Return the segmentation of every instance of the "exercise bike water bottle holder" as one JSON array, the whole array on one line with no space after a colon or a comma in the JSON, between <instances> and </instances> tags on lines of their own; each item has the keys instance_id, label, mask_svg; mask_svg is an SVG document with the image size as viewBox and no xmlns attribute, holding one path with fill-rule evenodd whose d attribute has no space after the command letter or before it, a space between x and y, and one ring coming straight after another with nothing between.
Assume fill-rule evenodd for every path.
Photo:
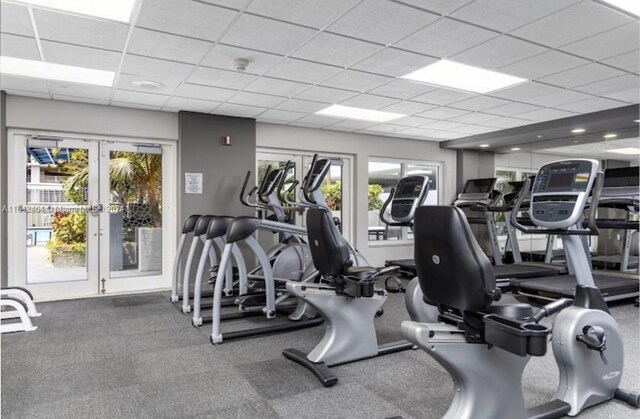
<instances>
[{"instance_id":1,"label":"exercise bike water bottle holder","mask_svg":"<svg viewBox=\"0 0 640 419\"><path fill-rule=\"evenodd\" d=\"M491 314L484 317L483 321L485 325L485 341L509 352L521 356L544 356L547 351L547 339L551 331L545 326L534 323L524 322L506 318L495 314Z\"/></svg>"}]
</instances>

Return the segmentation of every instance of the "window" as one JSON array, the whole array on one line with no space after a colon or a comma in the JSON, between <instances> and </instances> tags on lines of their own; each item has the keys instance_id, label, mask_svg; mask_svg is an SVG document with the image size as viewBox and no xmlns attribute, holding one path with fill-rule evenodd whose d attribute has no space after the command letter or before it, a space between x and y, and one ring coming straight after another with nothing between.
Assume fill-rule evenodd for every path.
<instances>
[{"instance_id":1,"label":"window","mask_svg":"<svg viewBox=\"0 0 640 419\"><path fill-rule=\"evenodd\" d=\"M384 204L389 197L392 189L396 187L398 183L403 177L421 174L427 175L429 179L429 191L424 205L438 205L440 194L440 164L429 162L409 162L376 158L369 160L368 168L368 238L370 242L411 240L413 237L409 228L403 227L392 227L385 224L381 221L379 215ZM389 219L390 208L386 209L385 218Z\"/></svg>"}]
</instances>

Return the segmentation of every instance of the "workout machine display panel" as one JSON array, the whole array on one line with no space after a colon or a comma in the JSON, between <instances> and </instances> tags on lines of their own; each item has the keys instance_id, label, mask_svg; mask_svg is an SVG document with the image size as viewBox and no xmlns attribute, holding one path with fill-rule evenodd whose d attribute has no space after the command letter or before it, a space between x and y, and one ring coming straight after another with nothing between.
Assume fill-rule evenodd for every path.
<instances>
[{"instance_id":1,"label":"workout machine display panel","mask_svg":"<svg viewBox=\"0 0 640 419\"><path fill-rule=\"evenodd\" d=\"M598 167L598 161L587 159L578 159L551 163L544 166L540 169L534 183L530 212L531 219L536 225L549 228L567 228L577 223L588 198L586 191L590 190Z\"/></svg>"},{"instance_id":2,"label":"workout machine display panel","mask_svg":"<svg viewBox=\"0 0 640 419\"><path fill-rule=\"evenodd\" d=\"M463 189L462 194L480 194L478 193L486 194L491 193L494 188L497 178L486 178L484 179L472 179L467 181Z\"/></svg>"},{"instance_id":3,"label":"workout machine display panel","mask_svg":"<svg viewBox=\"0 0 640 419\"><path fill-rule=\"evenodd\" d=\"M411 176L403 178L399 181L391 206L391 216L395 222L411 222L415 216L415 211L424 201L428 192L428 184L429 180L427 176Z\"/></svg>"},{"instance_id":4,"label":"workout machine display panel","mask_svg":"<svg viewBox=\"0 0 640 419\"><path fill-rule=\"evenodd\" d=\"M605 177L603 186L604 188L623 187L631 187L640 185L640 167L627 167L623 168L605 169Z\"/></svg>"},{"instance_id":5,"label":"workout machine display panel","mask_svg":"<svg viewBox=\"0 0 640 419\"><path fill-rule=\"evenodd\" d=\"M310 178L308 182L308 192L313 192L319 188L320 188L322 181L325 177L330 167L331 163L329 159L318 159L315 164L313 172L309 173Z\"/></svg>"},{"instance_id":6,"label":"workout machine display panel","mask_svg":"<svg viewBox=\"0 0 640 419\"><path fill-rule=\"evenodd\" d=\"M280 181L283 174L283 171L279 169L275 170L272 170L267 173L262 182L258 191L258 194L262 196L267 196L273 193Z\"/></svg>"}]
</instances>

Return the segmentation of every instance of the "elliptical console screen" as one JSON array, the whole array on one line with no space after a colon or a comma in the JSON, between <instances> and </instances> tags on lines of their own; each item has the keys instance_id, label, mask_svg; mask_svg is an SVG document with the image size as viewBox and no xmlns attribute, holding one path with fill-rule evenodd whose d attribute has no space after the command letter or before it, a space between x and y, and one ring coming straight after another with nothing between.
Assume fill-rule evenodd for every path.
<instances>
[{"instance_id":1,"label":"elliptical console screen","mask_svg":"<svg viewBox=\"0 0 640 419\"><path fill-rule=\"evenodd\" d=\"M567 193L574 192L580 192L586 190L592 175L591 171L592 167L590 161L582 161L574 160L555 163L550 164L542 167L535 181L534 192L563 192Z\"/></svg>"},{"instance_id":2,"label":"elliptical console screen","mask_svg":"<svg viewBox=\"0 0 640 419\"><path fill-rule=\"evenodd\" d=\"M484 179L476 179L468 180L463 190L462 194L481 193L491 193L493 189L496 182L496 178L488 178Z\"/></svg>"},{"instance_id":3,"label":"elliptical console screen","mask_svg":"<svg viewBox=\"0 0 640 419\"><path fill-rule=\"evenodd\" d=\"M423 187L423 178L417 177L409 177L401 180L398 185L398 190L395 197L399 199L405 199L416 198L420 197Z\"/></svg>"}]
</instances>

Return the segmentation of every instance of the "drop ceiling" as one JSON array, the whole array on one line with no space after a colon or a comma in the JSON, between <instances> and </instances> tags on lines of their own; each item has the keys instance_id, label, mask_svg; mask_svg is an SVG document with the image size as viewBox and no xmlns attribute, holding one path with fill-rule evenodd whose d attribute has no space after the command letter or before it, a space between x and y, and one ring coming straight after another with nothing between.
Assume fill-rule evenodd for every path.
<instances>
[{"instance_id":1,"label":"drop ceiling","mask_svg":"<svg viewBox=\"0 0 640 419\"><path fill-rule=\"evenodd\" d=\"M0 86L7 94L175 112L183 110L254 118L263 122L436 141L456 139L639 103L640 27L637 17L592 0L335 0L139 0L130 25L97 19L1 0L1 55L116 71L116 80L113 89L1 75ZM443 58L531 79L525 84L482 95L411 83L398 77ZM403 118L383 124L330 118L313 114L331 103L408 114ZM134 81L154 81L162 85L152 91L133 85ZM236 71L232 60L242 58L250 61L245 72Z\"/></svg>"}]
</instances>

